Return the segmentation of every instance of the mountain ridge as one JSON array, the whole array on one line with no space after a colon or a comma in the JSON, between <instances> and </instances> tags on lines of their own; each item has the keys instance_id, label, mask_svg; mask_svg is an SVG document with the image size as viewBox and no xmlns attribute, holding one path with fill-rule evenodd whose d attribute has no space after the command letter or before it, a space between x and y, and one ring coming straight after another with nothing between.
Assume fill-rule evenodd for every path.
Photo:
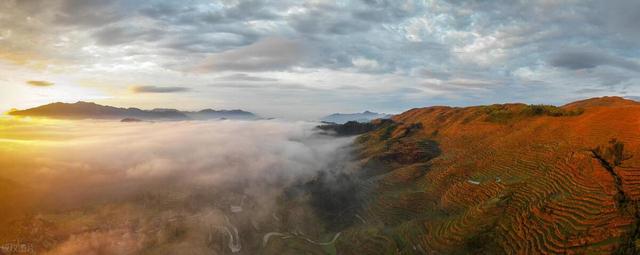
<instances>
[{"instance_id":1,"label":"mountain ridge","mask_svg":"<svg viewBox=\"0 0 640 255\"><path fill-rule=\"evenodd\" d=\"M150 110L144 110L132 107L128 108L116 107L98 104L91 102L79 101L75 103L67 103L57 102L39 106L23 110L13 110L7 113L13 116L21 116L44 117L63 119L120 119L131 118L151 120L178 120L201 119L218 119L222 118L229 119L256 119L258 116L250 112L237 109L233 110L220 110L206 109L199 111L181 111L176 109L162 108L157 108Z\"/></svg>"},{"instance_id":2,"label":"mountain ridge","mask_svg":"<svg viewBox=\"0 0 640 255\"><path fill-rule=\"evenodd\" d=\"M339 124L343 124L350 121L363 122L368 122L374 119L384 119L388 118L392 116L391 114L380 113L372 112L368 110L361 113L335 113L325 116L320 119L321 121L334 123Z\"/></svg>"}]
</instances>

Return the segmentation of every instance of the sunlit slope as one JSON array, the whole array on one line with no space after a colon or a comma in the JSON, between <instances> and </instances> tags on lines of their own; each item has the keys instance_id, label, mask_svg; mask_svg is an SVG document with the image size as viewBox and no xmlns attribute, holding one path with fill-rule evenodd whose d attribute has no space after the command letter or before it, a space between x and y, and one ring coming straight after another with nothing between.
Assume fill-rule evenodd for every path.
<instances>
[{"instance_id":1,"label":"sunlit slope","mask_svg":"<svg viewBox=\"0 0 640 255\"><path fill-rule=\"evenodd\" d=\"M410 110L394 117L395 124L363 136L359 140L365 164L381 161L383 166L376 177L379 184L366 213L367 224L351 228L336 246L347 254L360 254L364 251L375 254L392 252L399 254L466 254L471 253L546 254L601 254L634 252L640 215L637 202L640 198L640 145L640 104L620 98L610 97L577 102L559 108L516 104L470 107L466 108L432 107ZM431 160L423 147L434 141L442 152ZM602 162L594 157L599 145L603 156ZM611 162L612 172L603 167L603 163ZM616 184L614 174L621 180Z\"/></svg>"}]
</instances>

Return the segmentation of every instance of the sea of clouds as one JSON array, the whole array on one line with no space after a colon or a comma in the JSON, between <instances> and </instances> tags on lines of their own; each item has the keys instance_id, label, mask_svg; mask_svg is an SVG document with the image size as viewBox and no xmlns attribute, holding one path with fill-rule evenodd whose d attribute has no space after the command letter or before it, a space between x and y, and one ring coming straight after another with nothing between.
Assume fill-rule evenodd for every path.
<instances>
[{"instance_id":1,"label":"sea of clouds","mask_svg":"<svg viewBox=\"0 0 640 255\"><path fill-rule=\"evenodd\" d=\"M230 251L242 254L249 254L259 248L264 234L270 231L288 231L292 228L303 228L306 213L283 222L278 204L287 188L313 179L319 172L348 159L351 138L338 138L321 135L314 131L315 123L268 120L254 121L200 121L123 123L112 121L40 121L25 119L1 119L0 132L0 181L13 185L0 200L0 211L4 211L5 225L14 227L39 221L52 222L57 228L36 233L34 237L52 239L44 248L51 254L134 254L144 252L155 254L189 253L194 254L216 254ZM18 223L8 219L25 219Z\"/></svg>"}]
</instances>

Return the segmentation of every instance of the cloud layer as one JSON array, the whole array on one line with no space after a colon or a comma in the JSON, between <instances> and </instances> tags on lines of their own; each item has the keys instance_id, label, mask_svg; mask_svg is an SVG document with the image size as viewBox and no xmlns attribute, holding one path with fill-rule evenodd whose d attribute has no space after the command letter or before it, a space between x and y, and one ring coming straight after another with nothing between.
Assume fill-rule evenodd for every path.
<instances>
[{"instance_id":1,"label":"cloud layer","mask_svg":"<svg viewBox=\"0 0 640 255\"><path fill-rule=\"evenodd\" d=\"M51 234L64 237L48 249L54 254L94 253L100 251L122 254L135 254L145 249L155 254L174 254L187 247L195 254L227 251L236 245L250 253L259 247L263 234L292 226L302 229L316 226L295 223L298 217L287 222L274 220L282 217L277 203L287 187L309 180L344 158L344 147L352 140L330 138L316 135L311 130L313 124L270 121L245 122L241 121L146 123L90 122L44 122L1 120L3 125L0 140L0 149L5 157L0 156L1 182L10 184L9 189L19 191L15 194L1 188L0 207L16 209L2 212L3 224L24 213L42 215L28 221L32 224L42 219L58 227L46 233L37 233L39 240ZM12 226L1 231L9 231L20 226ZM227 234L236 231L240 234L233 236Z\"/></svg>"},{"instance_id":2,"label":"cloud layer","mask_svg":"<svg viewBox=\"0 0 640 255\"><path fill-rule=\"evenodd\" d=\"M169 93L180 92L184 92L189 90L189 88L183 87L169 87L149 86L133 86L129 89L134 93Z\"/></svg>"},{"instance_id":3,"label":"cloud layer","mask_svg":"<svg viewBox=\"0 0 640 255\"><path fill-rule=\"evenodd\" d=\"M212 101L224 108L243 108L267 115L303 117L289 106L305 101L304 112L315 117L331 111L360 111L370 109L385 112L397 112L413 107L434 104L462 105L514 101L537 103L562 103L582 97L609 94L638 95L640 54L637 50L639 2L633 0L597 1L458 1L380 0L338 1L271 1L267 0L211 1L200 0L184 2L156 0L144 4L131 0L81 1L72 0L28 1L8 0L0 5L0 58L11 65L19 65L12 74L24 72L24 77L64 72L65 84L98 88L106 93L105 97L121 105L137 103L135 97L118 98L118 92L126 89L126 84L182 84L200 93L186 96L193 108L212 107ZM157 107L171 107L161 95L147 95L144 101ZM244 74L254 78L220 82L224 77L239 77Z\"/></svg>"}]
</instances>

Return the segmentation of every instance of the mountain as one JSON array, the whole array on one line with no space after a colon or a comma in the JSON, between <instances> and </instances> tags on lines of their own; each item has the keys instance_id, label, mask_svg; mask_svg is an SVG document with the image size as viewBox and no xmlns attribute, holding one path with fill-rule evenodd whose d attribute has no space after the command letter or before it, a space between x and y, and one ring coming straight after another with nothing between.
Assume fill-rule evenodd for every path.
<instances>
[{"instance_id":1,"label":"mountain","mask_svg":"<svg viewBox=\"0 0 640 255\"><path fill-rule=\"evenodd\" d=\"M46 117L66 119L118 119L127 118L150 119L185 119L189 118L185 114L175 111L153 111L143 110L136 108L120 108L109 106L105 106L89 102L80 102L71 104L58 102L24 110L12 111L8 114L16 116L29 116Z\"/></svg>"},{"instance_id":2,"label":"mountain","mask_svg":"<svg viewBox=\"0 0 640 255\"><path fill-rule=\"evenodd\" d=\"M174 109L158 108L151 110L143 110L136 108L121 108L101 105L89 102L80 102L74 103L54 103L24 110L16 110L9 112L9 115L18 116L29 116L44 117L64 119L128 119L151 120L176 120L199 119L214 119L218 118L237 119L246 119L257 118L253 113L237 110L233 110L229 111L225 110L217 111L209 109L197 112L185 112Z\"/></svg>"},{"instance_id":3,"label":"mountain","mask_svg":"<svg viewBox=\"0 0 640 255\"><path fill-rule=\"evenodd\" d=\"M324 117L319 120L326 122L330 122L338 124L342 124L349 121L364 122L368 122L374 119L383 118L390 118L392 115L382 113L378 113L367 111L360 113L335 113Z\"/></svg>"},{"instance_id":4,"label":"mountain","mask_svg":"<svg viewBox=\"0 0 640 255\"><path fill-rule=\"evenodd\" d=\"M361 219L344 229L335 245L339 254L636 254L640 249L640 138L638 130L640 119L640 103L618 97L602 97L575 102L560 107L545 105L501 104L460 108L439 106L413 109L392 117L392 121L384 123L356 138L355 145L360 168L355 175L363 184L355 190L370 190L366 204L360 213Z\"/></svg>"},{"instance_id":5,"label":"mountain","mask_svg":"<svg viewBox=\"0 0 640 255\"><path fill-rule=\"evenodd\" d=\"M259 117L254 114L250 112L245 111L236 109L237 110L221 110L206 109L196 112L184 112L189 116L196 119L256 119Z\"/></svg>"}]
</instances>

